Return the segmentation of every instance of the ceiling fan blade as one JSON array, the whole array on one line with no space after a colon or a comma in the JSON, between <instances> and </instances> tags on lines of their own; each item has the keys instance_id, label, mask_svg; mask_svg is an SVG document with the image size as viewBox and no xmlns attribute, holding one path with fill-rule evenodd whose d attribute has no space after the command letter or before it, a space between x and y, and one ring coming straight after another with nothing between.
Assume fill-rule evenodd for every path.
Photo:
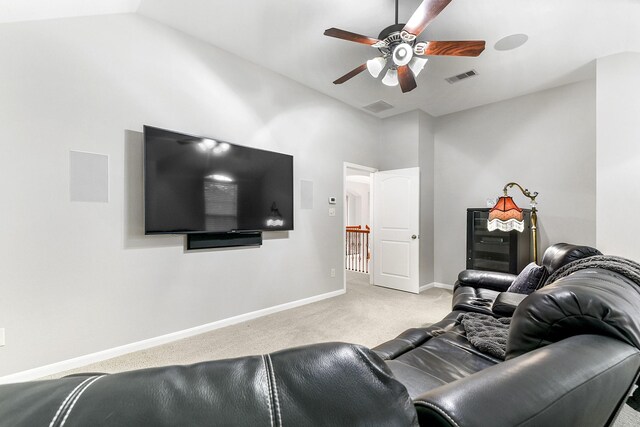
<instances>
[{"instance_id":1,"label":"ceiling fan blade","mask_svg":"<svg viewBox=\"0 0 640 427\"><path fill-rule=\"evenodd\" d=\"M421 55L436 55L459 56L466 56L477 57L485 50L485 41L479 40L475 41L432 41L428 42L423 54Z\"/></svg>"},{"instance_id":2,"label":"ceiling fan blade","mask_svg":"<svg viewBox=\"0 0 640 427\"><path fill-rule=\"evenodd\" d=\"M332 28L325 30L324 35L349 41L370 45L377 44L380 40L372 38L358 34L335 28Z\"/></svg>"},{"instance_id":3,"label":"ceiling fan blade","mask_svg":"<svg viewBox=\"0 0 640 427\"><path fill-rule=\"evenodd\" d=\"M357 67L333 82L335 84L341 84L345 82L359 74L364 71L367 67L366 63Z\"/></svg>"},{"instance_id":4,"label":"ceiling fan blade","mask_svg":"<svg viewBox=\"0 0 640 427\"><path fill-rule=\"evenodd\" d=\"M416 81L412 71L411 70L408 65L404 65L397 68L397 74L400 86L403 93L409 92L417 87Z\"/></svg>"},{"instance_id":5,"label":"ceiling fan blade","mask_svg":"<svg viewBox=\"0 0 640 427\"><path fill-rule=\"evenodd\" d=\"M424 0L408 21L403 30L416 36L420 35L428 25L452 0Z\"/></svg>"}]
</instances>

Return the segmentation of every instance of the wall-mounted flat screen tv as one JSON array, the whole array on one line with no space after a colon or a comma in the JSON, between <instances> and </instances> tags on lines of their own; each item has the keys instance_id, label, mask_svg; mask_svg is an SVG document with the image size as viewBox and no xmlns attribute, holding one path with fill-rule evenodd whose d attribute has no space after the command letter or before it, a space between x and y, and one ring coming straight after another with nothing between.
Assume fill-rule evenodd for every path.
<instances>
[{"instance_id":1,"label":"wall-mounted flat screen tv","mask_svg":"<svg viewBox=\"0 0 640 427\"><path fill-rule=\"evenodd\" d=\"M293 230L293 157L289 155L242 146L211 138L199 137L153 127L144 126L144 137L145 234L227 233L232 232Z\"/></svg>"}]
</instances>

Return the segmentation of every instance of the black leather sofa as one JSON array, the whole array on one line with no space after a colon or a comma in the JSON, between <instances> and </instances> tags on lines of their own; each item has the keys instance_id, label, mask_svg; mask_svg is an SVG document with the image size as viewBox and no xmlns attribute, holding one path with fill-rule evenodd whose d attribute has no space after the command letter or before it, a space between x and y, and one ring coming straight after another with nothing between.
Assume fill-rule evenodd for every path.
<instances>
[{"instance_id":1,"label":"black leather sofa","mask_svg":"<svg viewBox=\"0 0 640 427\"><path fill-rule=\"evenodd\" d=\"M54 380L0 386L0 426L69 425L228 425L303 426L307 425L456 426L611 426L640 372L640 287L620 274L601 269L586 269L561 279L516 302L507 341L505 361L486 354L472 347L456 318L466 310L455 302L456 295L472 292L498 297L508 281L504 275L491 284L486 273L461 273L462 278L474 275L482 280L459 282L454 293L454 311L441 321L428 327L411 329L372 350L353 345L330 343L285 350L269 355L136 371L111 375L89 374ZM543 262L556 269L569 259L596 254L595 249L570 245L550 247Z\"/></svg>"},{"instance_id":2,"label":"black leather sofa","mask_svg":"<svg viewBox=\"0 0 640 427\"><path fill-rule=\"evenodd\" d=\"M0 386L0 426L24 427L51 426L245 426L417 426L416 412L404 386L394 379L385 363L371 350L351 344L325 343L285 350L267 355L201 363L189 366L173 366L132 371L113 375L85 374L58 379Z\"/></svg>"},{"instance_id":3,"label":"black leather sofa","mask_svg":"<svg viewBox=\"0 0 640 427\"><path fill-rule=\"evenodd\" d=\"M517 276L508 273L474 270L464 270L458 275L458 279L454 285L454 293L452 305L453 310L469 311L488 314L494 314L492 307L499 294L506 292ZM544 253L541 264L546 268L547 273L551 275L559 269L570 262L596 255L603 255L600 251L592 247L562 243L551 245ZM526 295L521 294L513 295L501 295L515 307ZM513 311L505 313L511 315ZM481 305L477 302L486 302Z\"/></svg>"},{"instance_id":4,"label":"black leather sofa","mask_svg":"<svg viewBox=\"0 0 640 427\"><path fill-rule=\"evenodd\" d=\"M628 279L616 273L600 269L587 269L573 274L528 295L522 295L512 300L512 318L507 341L506 362L478 350L469 341L462 326L456 320L462 313L471 312L494 315L492 308L516 277L508 274L467 270L460 273L459 280L454 286L453 311L441 321L428 327L409 329L394 339L373 348L387 363L396 378L405 385L415 404L421 426L604 426L612 424L637 379L640 365L640 287ZM543 263L551 273L573 260L600 254L595 248L565 244L551 246L545 253ZM480 306L472 304L478 298L488 302Z\"/></svg>"}]
</instances>

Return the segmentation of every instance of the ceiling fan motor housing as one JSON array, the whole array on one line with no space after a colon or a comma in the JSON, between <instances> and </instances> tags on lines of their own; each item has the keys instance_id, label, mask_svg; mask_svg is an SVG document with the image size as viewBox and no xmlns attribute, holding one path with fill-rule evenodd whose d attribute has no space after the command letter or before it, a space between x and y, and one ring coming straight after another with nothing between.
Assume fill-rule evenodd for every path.
<instances>
[{"instance_id":1,"label":"ceiling fan motor housing","mask_svg":"<svg viewBox=\"0 0 640 427\"><path fill-rule=\"evenodd\" d=\"M391 35L395 33L398 33L398 38L399 40L399 35L400 33L404 28L406 24L405 24L399 23L401 24L394 24L387 27L383 29L380 33L378 37L379 40L384 40Z\"/></svg>"},{"instance_id":2,"label":"ceiling fan motor housing","mask_svg":"<svg viewBox=\"0 0 640 427\"><path fill-rule=\"evenodd\" d=\"M406 24L401 23L399 24L394 24L387 27L380 32L378 39L382 41L384 45L379 47L378 48L385 57L392 56L393 62L393 67L405 65L413 58L413 46L415 43L415 39L411 40L407 40L402 38L401 34Z\"/></svg>"}]
</instances>

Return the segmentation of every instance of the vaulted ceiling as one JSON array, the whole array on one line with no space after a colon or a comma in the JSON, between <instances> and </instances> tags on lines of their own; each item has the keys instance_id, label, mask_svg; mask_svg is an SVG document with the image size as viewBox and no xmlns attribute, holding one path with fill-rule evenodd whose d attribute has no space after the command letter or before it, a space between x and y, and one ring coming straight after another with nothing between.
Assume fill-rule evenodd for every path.
<instances>
[{"instance_id":1,"label":"vaulted ceiling","mask_svg":"<svg viewBox=\"0 0 640 427\"><path fill-rule=\"evenodd\" d=\"M332 81L378 54L376 48L323 36L324 29L334 27L374 37L385 27L394 23L394 0L272 0L214 1L208 0L104 0L96 3L79 0L0 0L0 22L9 22L112 13L137 13L193 36L358 108L382 100L395 107L377 115L385 117L418 108L432 115L437 116L593 77L594 59L623 51L640 51L640 32L635 28L640 20L640 0L453 0L425 31L419 40L486 40L487 48L479 58L451 57L432 57L417 79L418 88L404 95L398 87L385 86L365 72L341 85L333 85ZM529 41L515 50L500 51L494 48L496 41L513 34L526 34ZM422 0L400 0L400 22L406 22ZM472 69L478 72L476 76L451 85L444 79Z\"/></svg>"}]
</instances>

